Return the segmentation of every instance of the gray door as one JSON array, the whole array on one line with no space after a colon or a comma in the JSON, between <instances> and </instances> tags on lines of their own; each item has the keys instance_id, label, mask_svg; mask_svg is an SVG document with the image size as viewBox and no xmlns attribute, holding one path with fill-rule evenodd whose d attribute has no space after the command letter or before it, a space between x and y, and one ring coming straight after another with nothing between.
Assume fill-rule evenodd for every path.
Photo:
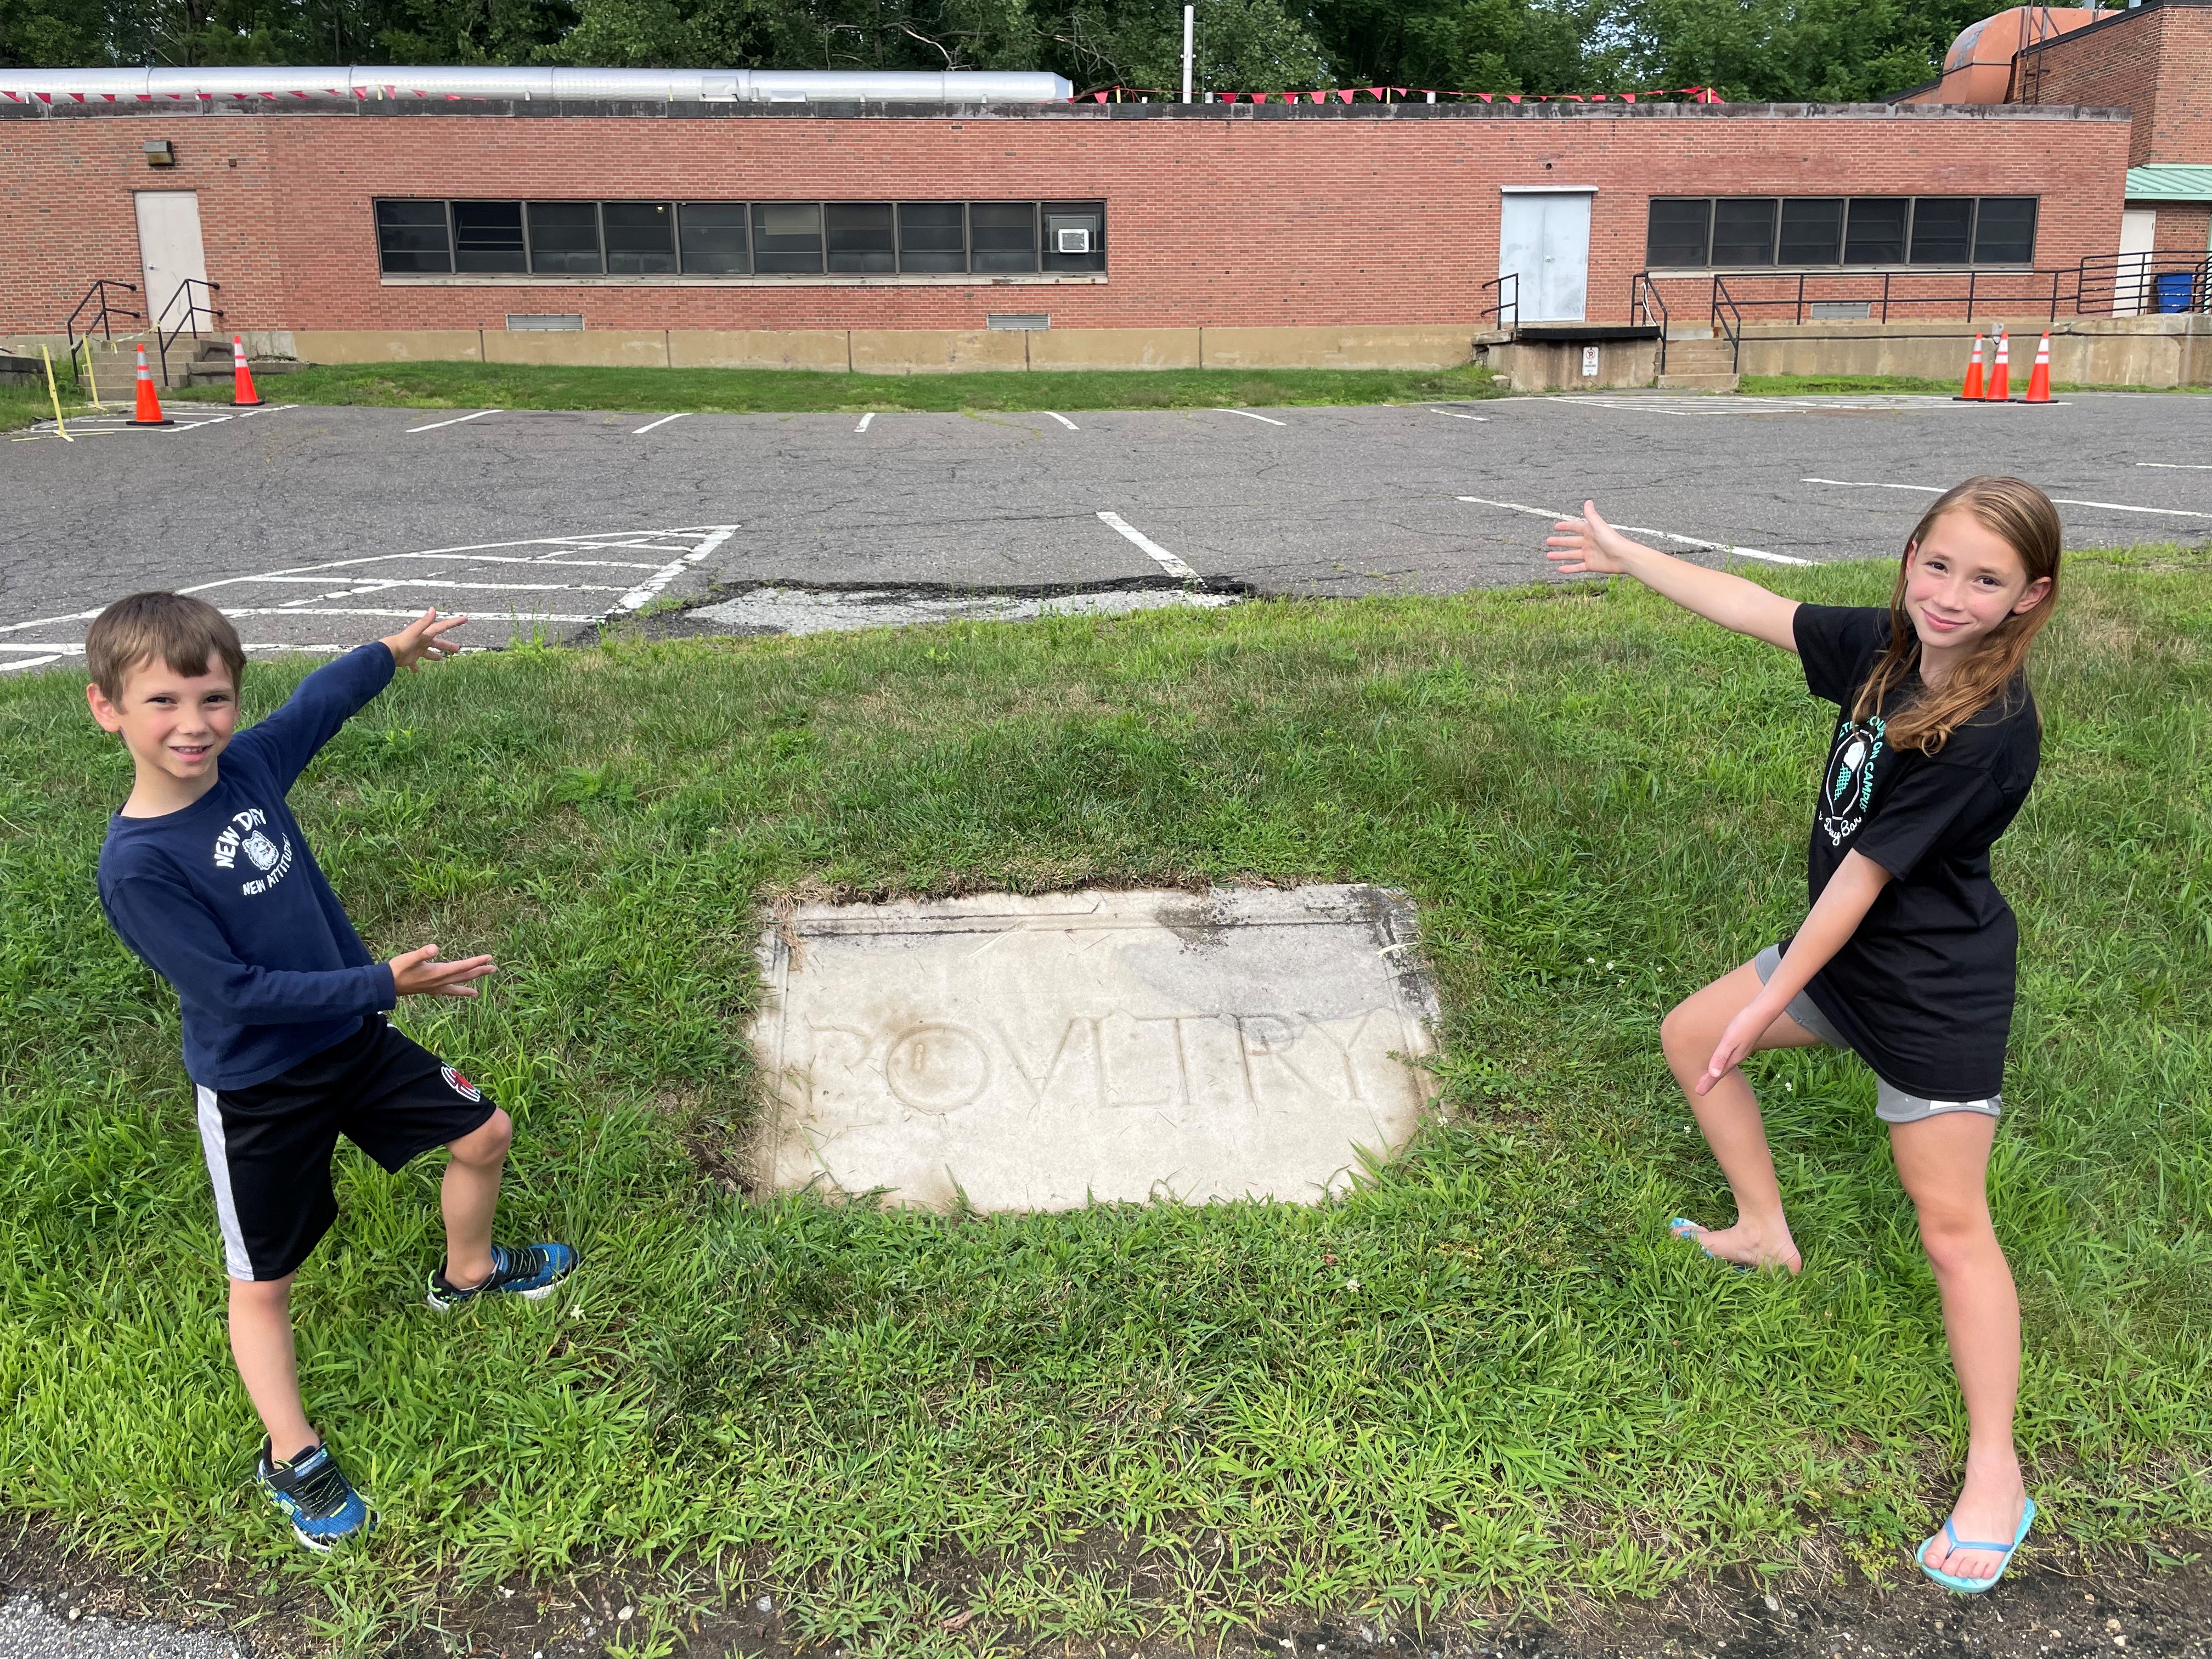
<instances>
[{"instance_id":1,"label":"gray door","mask_svg":"<svg viewBox=\"0 0 2212 1659\"><path fill-rule=\"evenodd\" d=\"M1511 191L1503 197L1499 264L1500 276L1516 275L1519 322L1578 321L1585 319L1590 226L1589 191Z\"/></svg>"},{"instance_id":2,"label":"gray door","mask_svg":"<svg viewBox=\"0 0 2212 1659\"><path fill-rule=\"evenodd\" d=\"M197 291L193 300L176 301L176 294L187 277L204 283L207 278L196 191L150 191L136 192L137 219L141 246L148 329L164 323L172 327L184 320L188 306L206 301L204 291Z\"/></svg>"}]
</instances>

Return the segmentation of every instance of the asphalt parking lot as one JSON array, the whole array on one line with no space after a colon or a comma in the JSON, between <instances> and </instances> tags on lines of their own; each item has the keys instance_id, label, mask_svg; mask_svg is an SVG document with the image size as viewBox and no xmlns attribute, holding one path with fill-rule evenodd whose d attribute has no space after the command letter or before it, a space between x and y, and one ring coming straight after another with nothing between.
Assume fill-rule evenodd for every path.
<instances>
[{"instance_id":1,"label":"asphalt parking lot","mask_svg":"<svg viewBox=\"0 0 2212 1659\"><path fill-rule=\"evenodd\" d=\"M240 416L213 405L175 405L176 427L149 430L92 422L21 436L0 451L0 672L45 666L79 650L88 617L117 595L155 586L197 590L234 612L255 649L338 648L389 631L427 605L471 614L470 642L572 635L597 620L708 588L1046 594L1206 583L1266 595L1441 592L1545 579L1545 520L1594 495L1608 515L1692 557L1782 564L1893 554L1932 494L1972 472L2019 472L2058 497L2073 546L2212 537L2212 400L2173 394L2079 394L2049 407L1968 405L1931 398L1705 398L1618 392L1407 406L1048 413L725 416L273 406Z\"/></svg>"}]
</instances>

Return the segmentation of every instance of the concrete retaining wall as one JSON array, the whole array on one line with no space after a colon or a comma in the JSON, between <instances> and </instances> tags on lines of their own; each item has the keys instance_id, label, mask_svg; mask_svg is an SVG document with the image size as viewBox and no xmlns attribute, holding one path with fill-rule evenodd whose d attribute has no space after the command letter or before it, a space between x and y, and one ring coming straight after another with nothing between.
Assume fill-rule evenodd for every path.
<instances>
[{"instance_id":1,"label":"concrete retaining wall","mask_svg":"<svg viewBox=\"0 0 2212 1659\"><path fill-rule=\"evenodd\" d=\"M2012 327L2010 369L2014 386L2023 386L2044 328L2051 328L2053 380L2078 384L2166 387L2212 384L2212 315L2163 315L2127 319L1991 319L1972 323L1827 323L1803 327L1751 325L1746 329L1740 368L1743 374L1907 375L1942 380L1962 379L1977 331L1993 337L2000 319Z\"/></svg>"}]
</instances>

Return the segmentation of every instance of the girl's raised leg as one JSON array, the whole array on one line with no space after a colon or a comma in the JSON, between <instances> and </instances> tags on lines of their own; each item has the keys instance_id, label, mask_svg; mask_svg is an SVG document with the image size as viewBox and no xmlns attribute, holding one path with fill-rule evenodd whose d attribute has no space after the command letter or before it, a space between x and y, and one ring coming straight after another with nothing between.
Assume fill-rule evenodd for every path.
<instances>
[{"instance_id":1,"label":"girl's raised leg","mask_svg":"<svg viewBox=\"0 0 2212 1659\"><path fill-rule=\"evenodd\" d=\"M1902 1182L1917 1210L1921 1237L1941 1291L1946 1331L1968 1414L1969 1442L1964 1484L1952 1516L1956 1537L1966 1541L2009 1541L2015 1536L2027 1495L2014 1448L2013 1430L2021 1352L2020 1319L2014 1284L1993 1228L1987 1204L1986 1167L1997 1120L1979 1113L1958 1112L1891 1127L1893 1154ZM2003 1559L1991 1552L1954 1550L1940 1534L1927 1552L1927 1565L1959 1577L1981 1579L1998 1572Z\"/></svg>"},{"instance_id":2,"label":"girl's raised leg","mask_svg":"<svg viewBox=\"0 0 2212 1659\"><path fill-rule=\"evenodd\" d=\"M1731 1070L1702 1096L1694 1091L1729 1024L1764 988L1754 966L1746 963L1694 994L1669 1012L1662 1025L1662 1045L1668 1061L1733 1190L1737 1207L1736 1222L1727 1229L1703 1231L1698 1240L1717 1257L1752 1266L1784 1265L1793 1273L1802 1268L1802 1259L1791 1237L1755 1097L1740 1069ZM1759 1049L1818 1045L1821 1040L1785 1014L1778 1017L1756 1045Z\"/></svg>"}]
</instances>

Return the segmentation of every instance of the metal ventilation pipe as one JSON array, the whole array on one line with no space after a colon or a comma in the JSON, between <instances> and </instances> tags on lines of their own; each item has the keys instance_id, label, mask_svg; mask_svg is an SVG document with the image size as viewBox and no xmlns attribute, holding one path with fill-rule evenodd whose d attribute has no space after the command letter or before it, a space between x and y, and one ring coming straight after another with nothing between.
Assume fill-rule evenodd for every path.
<instances>
[{"instance_id":1,"label":"metal ventilation pipe","mask_svg":"<svg viewBox=\"0 0 2212 1659\"><path fill-rule=\"evenodd\" d=\"M0 95L15 101L62 98L106 101L233 98L339 97L794 103L862 100L968 104L1065 102L1074 90L1066 79L1050 73L1001 71L874 72L351 65L307 67L277 66L191 69L0 69Z\"/></svg>"}]
</instances>

